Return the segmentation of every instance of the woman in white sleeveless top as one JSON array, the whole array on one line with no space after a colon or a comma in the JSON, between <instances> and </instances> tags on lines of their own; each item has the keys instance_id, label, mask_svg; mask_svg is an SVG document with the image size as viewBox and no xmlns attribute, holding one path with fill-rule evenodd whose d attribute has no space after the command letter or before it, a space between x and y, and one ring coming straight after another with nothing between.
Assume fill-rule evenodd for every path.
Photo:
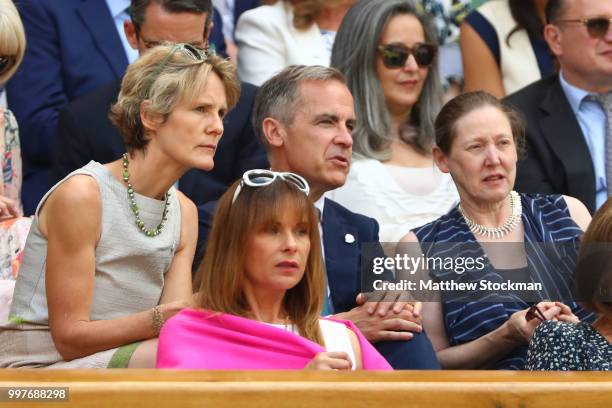
<instances>
[{"instance_id":1,"label":"woman in white sleeveless top","mask_svg":"<svg viewBox=\"0 0 612 408\"><path fill-rule=\"evenodd\" d=\"M223 132L222 117L235 103L240 92L232 64L185 44L159 46L149 51L129 67L124 77L118 101L112 108L111 117L122 133L128 152L122 158L105 165L93 162L72 173L50 190L39 204L28 240L16 286L8 324L0 330L0 367L82 367L139 366L154 364L155 341L139 342L156 337L164 321L189 304L192 294L190 269L197 235L197 212L193 203L172 186L190 168L211 169L216 145Z\"/></svg>"},{"instance_id":2,"label":"woman in white sleeveless top","mask_svg":"<svg viewBox=\"0 0 612 408\"><path fill-rule=\"evenodd\" d=\"M332 54L331 65L342 72L354 97L358 122L353 134L354 161L345 185L327 195L352 211L375 218L380 226L380 241L385 242L396 242L411 229L433 220L446 213L458 199L456 188L449 175L441 173L434 164L431 152L434 134L433 121L441 105L441 90L437 62L436 33L429 19L417 11L411 0L361 0L348 12L337 35Z\"/></svg>"}]
</instances>

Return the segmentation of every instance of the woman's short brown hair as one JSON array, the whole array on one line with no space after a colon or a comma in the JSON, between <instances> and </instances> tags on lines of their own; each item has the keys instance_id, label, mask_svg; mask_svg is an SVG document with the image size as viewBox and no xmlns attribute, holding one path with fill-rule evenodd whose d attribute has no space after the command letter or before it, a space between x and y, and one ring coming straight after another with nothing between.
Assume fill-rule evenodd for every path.
<instances>
[{"instance_id":1,"label":"woman's short brown hair","mask_svg":"<svg viewBox=\"0 0 612 408\"><path fill-rule=\"evenodd\" d=\"M12 0L0 0L0 56L9 57L8 65L0 73L0 84L4 84L10 79L17 69L24 57L26 46L26 40L23 25L18 12Z\"/></svg>"},{"instance_id":2,"label":"woman's short brown hair","mask_svg":"<svg viewBox=\"0 0 612 408\"><path fill-rule=\"evenodd\" d=\"M141 119L141 108L143 101L147 100L151 102L142 109L158 117L165 121L176 106L181 102L194 100L206 85L209 73L214 72L221 80L225 88L229 110L237 103L240 93L240 86L236 76L235 65L213 54L206 54L202 51L197 53L201 58L197 59L193 52L188 51L194 47L177 44L163 44L149 50L129 66L123 78L117 102L111 107L110 119L118 127L128 151L144 149L149 141Z\"/></svg>"},{"instance_id":3,"label":"woman's short brown hair","mask_svg":"<svg viewBox=\"0 0 612 408\"><path fill-rule=\"evenodd\" d=\"M479 108L489 106L496 108L504 114L510 123L514 141L519 155L523 154L525 143L525 125L520 113L510 106L502 102L489 93L481 91L463 93L452 99L444 105L436 118L434 126L435 132L436 145L445 155L449 156L455 137L456 139L456 126L458 121L466 115Z\"/></svg>"},{"instance_id":4,"label":"woman's short brown hair","mask_svg":"<svg viewBox=\"0 0 612 408\"><path fill-rule=\"evenodd\" d=\"M578 298L584 307L594 312L612 314L612 199L608 199L594 216L581 240L581 244L576 271L577 294Z\"/></svg>"},{"instance_id":5,"label":"woman's short brown hair","mask_svg":"<svg viewBox=\"0 0 612 408\"><path fill-rule=\"evenodd\" d=\"M278 179L269 185L260 187L243 186L234 203L232 199L241 181L235 182L220 199L216 210L203 261L197 273L196 280L200 282L198 306L214 311L245 317L250 311L244 292L245 283L246 249L258 228L275 222L281 213L292 212L302 217L309 227L310 249L303 278L297 285L287 291L283 303L290 319L298 328L300 335L319 344L323 344L322 336L319 328L319 320L325 287L325 281L318 226L318 216L314 207L306 195L291 183Z\"/></svg>"}]
</instances>

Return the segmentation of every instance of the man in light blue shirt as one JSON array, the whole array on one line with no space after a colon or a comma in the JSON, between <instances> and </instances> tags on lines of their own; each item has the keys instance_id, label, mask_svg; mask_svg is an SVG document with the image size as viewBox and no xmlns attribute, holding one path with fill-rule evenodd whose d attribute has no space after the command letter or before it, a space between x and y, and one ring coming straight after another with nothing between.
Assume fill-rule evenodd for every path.
<instances>
[{"instance_id":1,"label":"man in light blue shirt","mask_svg":"<svg viewBox=\"0 0 612 408\"><path fill-rule=\"evenodd\" d=\"M536 82L508 97L507 101L521 111L527 120L527 149L525 157L518 164L516 186L518 191L530 193L555 193L573 196L581 200L592 213L608 199L608 185L612 180L606 177L606 166L612 166L612 160L606 158L606 145L612 144L612 135L607 132L608 119L599 98L612 91L612 2L597 0L549 0L546 11L547 24L543 33L551 51L556 57L560 66L560 73Z\"/></svg>"},{"instance_id":2,"label":"man in light blue shirt","mask_svg":"<svg viewBox=\"0 0 612 408\"><path fill-rule=\"evenodd\" d=\"M606 141L606 116L602 106L593 96L593 94L572 85L566 81L561 71L559 78L562 89L566 96L579 125L590 153L592 163L595 174L595 183L596 207L599 208L608 198L606 174L606 159L605 155Z\"/></svg>"}]
</instances>

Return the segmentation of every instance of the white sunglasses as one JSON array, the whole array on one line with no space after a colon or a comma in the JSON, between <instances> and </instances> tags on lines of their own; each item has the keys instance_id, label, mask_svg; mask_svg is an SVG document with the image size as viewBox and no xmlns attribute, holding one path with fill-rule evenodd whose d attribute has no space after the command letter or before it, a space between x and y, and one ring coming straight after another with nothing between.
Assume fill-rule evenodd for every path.
<instances>
[{"instance_id":1,"label":"white sunglasses","mask_svg":"<svg viewBox=\"0 0 612 408\"><path fill-rule=\"evenodd\" d=\"M232 200L232 205L233 205L241 191L243 186L246 185L250 187L260 187L269 185L279 178L286 182L292 183L294 185L301 191L308 196L309 192L309 186L307 182L304 178L297 174L289 172L279 172L263 169L254 169L246 171L243 175L242 179L235 191Z\"/></svg>"}]
</instances>

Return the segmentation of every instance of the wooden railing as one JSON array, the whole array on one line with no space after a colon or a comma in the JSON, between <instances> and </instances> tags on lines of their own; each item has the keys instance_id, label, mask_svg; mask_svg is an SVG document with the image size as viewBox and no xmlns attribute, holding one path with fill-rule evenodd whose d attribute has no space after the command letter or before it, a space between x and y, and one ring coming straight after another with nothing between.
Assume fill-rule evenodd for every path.
<instances>
[{"instance_id":1,"label":"wooden railing","mask_svg":"<svg viewBox=\"0 0 612 408\"><path fill-rule=\"evenodd\" d=\"M24 401L18 402L0 402L0 408L11 407L109 407L113 408L134 407L264 407L276 406L287 407L385 407L389 408L418 407L432 408L437 407L548 407L563 408L612 407L612 373L586 372L568 372L450 371L339 372L292 371L282 372L227 372L148 370L40 370L0 370L0 386L15 389L27 387L68 387L70 400L59 402ZM6 401L7 388L2 388L1 401Z\"/></svg>"}]
</instances>

